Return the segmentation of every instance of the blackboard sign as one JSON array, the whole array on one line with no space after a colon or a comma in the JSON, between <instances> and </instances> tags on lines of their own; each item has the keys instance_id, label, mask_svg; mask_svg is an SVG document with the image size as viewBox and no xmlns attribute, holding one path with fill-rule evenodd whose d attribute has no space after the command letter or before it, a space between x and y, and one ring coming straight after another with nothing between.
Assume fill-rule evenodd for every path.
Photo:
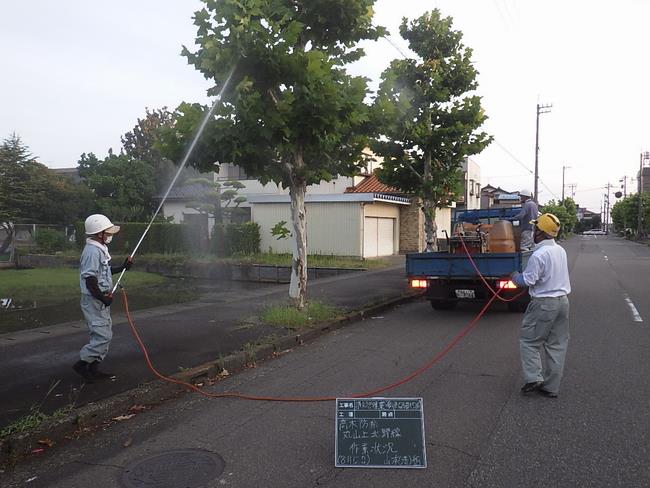
<instances>
[{"instance_id":1,"label":"blackboard sign","mask_svg":"<svg viewBox=\"0 0 650 488\"><path fill-rule=\"evenodd\" d=\"M354 399L338 398L336 402L335 467L399 468L426 468L426 454L424 438L424 423L422 398L374 398Z\"/></svg>"}]
</instances>

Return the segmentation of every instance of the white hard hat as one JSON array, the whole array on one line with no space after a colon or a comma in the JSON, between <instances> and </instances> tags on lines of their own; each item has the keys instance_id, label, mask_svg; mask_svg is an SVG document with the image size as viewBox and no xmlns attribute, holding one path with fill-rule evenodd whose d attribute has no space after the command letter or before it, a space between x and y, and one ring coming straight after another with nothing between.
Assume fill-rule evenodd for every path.
<instances>
[{"instance_id":1,"label":"white hard hat","mask_svg":"<svg viewBox=\"0 0 650 488\"><path fill-rule=\"evenodd\" d=\"M85 221L85 233L88 235L92 235L97 234L103 231L111 234L115 234L120 230L120 226L115 226L107 217L101 214L93 214L88 217Z\"/></svg>"},{"instance_id":2,"label":"white hard hat","mask_svg":"<svg viewBox=\"0 0 650 488\"><path fill-rule=\"evenodd\" d=\"M522 196L532 197L532 193L530 190L526 189L522 189L519 193L521 197Z\"/></svg>"}]
</instances>

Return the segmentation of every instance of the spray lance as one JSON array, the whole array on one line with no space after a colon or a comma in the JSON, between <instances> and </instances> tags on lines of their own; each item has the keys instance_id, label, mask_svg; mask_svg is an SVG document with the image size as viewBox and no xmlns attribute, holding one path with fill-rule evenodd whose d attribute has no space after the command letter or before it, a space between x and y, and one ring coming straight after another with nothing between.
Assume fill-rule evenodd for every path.
<instances>
[{"instance_id":1,"label":"spray lance","mask_svg":"<svg viewBox=\"0 0 650 488\"><path fill-rule=\"evenodd\" d=\"M202 120L200 125L175 175L166 191L148 225L145 229L137 244L127 259L132 260L157 216L180 175L187 163L193 151L209 120L217 106L221 103L222 96L224 92L229 84L238 63L235 64L228 75L215 101ZM112 295L120 285L121 280L126 271L125 267L121 272L111 292Z\"/></svg>"}]
</instances>

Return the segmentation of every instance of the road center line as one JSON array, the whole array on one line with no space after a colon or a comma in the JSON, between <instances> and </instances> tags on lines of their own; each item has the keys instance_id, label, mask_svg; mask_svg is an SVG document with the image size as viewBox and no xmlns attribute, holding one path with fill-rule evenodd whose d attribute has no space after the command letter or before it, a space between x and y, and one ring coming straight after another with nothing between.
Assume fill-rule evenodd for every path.
<instances>
[{"instance_id":1,"label":"road center line","mask_svg":"<svg viewBox=\"0 0 650 488\"><path fill-rule=\"evenodd\" d=\"M630 309L633 316L634 321L637 322L643 322L643 320L633 303L627 294L624 294L624 299Z\"/></svg>"}]
</instances>

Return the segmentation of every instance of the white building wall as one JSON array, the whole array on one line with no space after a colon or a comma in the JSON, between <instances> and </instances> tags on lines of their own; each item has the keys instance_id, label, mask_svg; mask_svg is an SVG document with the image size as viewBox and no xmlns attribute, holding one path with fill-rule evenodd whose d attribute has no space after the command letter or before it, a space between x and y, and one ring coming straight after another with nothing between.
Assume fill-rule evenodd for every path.
<instances>
[{"instance_id":1,"label":"white building wall","mask_svg":"<svg viewBox=\"0 0 650 488\"><path fill-rule=\"evenodd\" d=\"M445 236L443 230L447 231L448 235L451 235L451 225L452 207L445 207L443 208L438 208L436 211L436 216L435 221L437 225L437 238L444 238Z\"/></svg>"},{"instance_id":2,"label":"white building wall","mask_svg":"<svg viewBox=\"0 0 650 488\"><path fill-rule=\"evenodd\" d=\"M465 208L470 209L479 209L481 205L481 175L480 166L470 158L466 158L462 165L465 180L463 183L464 198L467 198L469 205Z\"/></svg>"},{"instance_id":3,"label":"white building wall","mask_svg":"<svg viewBox=\"0 0 650 488\"><path fill-rule=\"evenodd\" d=\"M348 256L361 256L362 252L361 244L362 220L362 208L360 202L342 202L312 203L306 202L307 222L307 244L308 254L318 254ZM293 233L289 203L256 203L252 209L252 220L260 225L261 242L260 246L261 252L268 252L270 248L274 253L292 253L294 244L293 235L285 239L278 239L271 235L271 230L274 225L283 220L287 222L286 227Z\"/></svg>"}]
</instances>

